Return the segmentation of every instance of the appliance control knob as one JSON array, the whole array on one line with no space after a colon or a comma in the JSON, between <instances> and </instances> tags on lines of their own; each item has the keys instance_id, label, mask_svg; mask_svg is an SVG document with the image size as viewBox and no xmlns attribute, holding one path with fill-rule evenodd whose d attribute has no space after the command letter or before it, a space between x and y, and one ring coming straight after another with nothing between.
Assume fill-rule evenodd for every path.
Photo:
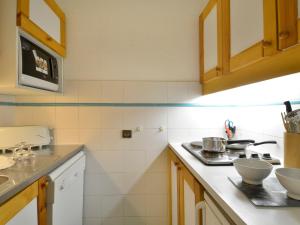
<instances>
[{"instance_id":1,"label":"appliance control knob","mask_svg":"<svg viewBox=\"0 0 300 225\"><path fill-rule=\"evenodd\" d=\"M264 153L262 158L267 160L271 160L272 158L270 154L271 153Z\"/></svg>"},{"instance_id":2,"label":"appliance control knob","mask_svg":"<svg viewBox=\"0 0 300 225\"><path fill-rule=\"evenodd\" d=\"M251 159L252 158L258 159L259 157L260 156L256 153L252 153L251 155Z\"/></svg>"},{"instance_id":3,"label":"appliance control knob","mask_svg":"<svg viewBox=\"0 0 300 225\"><path fill-rule=\"evenodd\" d=\"M240 155L239 153L239 158L246 158L246 154L242 153Z\"/></svg>"}]
</instances>

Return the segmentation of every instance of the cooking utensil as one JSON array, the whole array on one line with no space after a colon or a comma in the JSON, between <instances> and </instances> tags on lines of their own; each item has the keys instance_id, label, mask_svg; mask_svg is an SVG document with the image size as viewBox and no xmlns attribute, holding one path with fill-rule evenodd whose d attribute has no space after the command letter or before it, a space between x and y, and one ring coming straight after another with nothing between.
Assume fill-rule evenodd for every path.
<instances>
[{"instance_id":1,"label":"cooking utensil","mask_svg":"<svg viewBox=\"0 0 300 225\"><path fill-rule=\"evenodd\" d=\"M233 122L231 120L227 119L225 122L225 131L228 138L229 139L233 138L235 134L236 130L236 126L234 126Z\"/></svg>"},{"instance_id":2,"label":"cooking utensil","mask_svg":"<svg viewBox=\"0 0 300 225\"><path fill-rule=\"evenodd\" d=\"M290 101L286 101L287 102L284 102L285 107L286 105L286 112L287 114L293 111L291 105Z\"/></svg>"},{"instance_id":3,"label":"cooking utensil","mask_svg":"<svg viewBox=\"0 0 300 225\"><path fill-rule=\"evenodd\" d=\"M244 144L236 143L228 145L227 144L227 149L234 150L245 150L247 147L252 146L256 146L266 144L277 144L277 142L272 140L268 141L267 141L252 143L248 143Z\"/></svg>"},{"instance_id":4,"label":"cooking utensil","mask_svg":"<svg viewBox=\"0 0 300 225\"><path fill-rule=\"evenodd\" d=\"M238 143L245 143L243 144L255 143L255 141L253 140L227 140L223 138L219 137L206 137L202 139L203 143L203 150L210 152L217 152L215 153L225 152L227 146L231 144Z\"/></svg>"}]
</instances>

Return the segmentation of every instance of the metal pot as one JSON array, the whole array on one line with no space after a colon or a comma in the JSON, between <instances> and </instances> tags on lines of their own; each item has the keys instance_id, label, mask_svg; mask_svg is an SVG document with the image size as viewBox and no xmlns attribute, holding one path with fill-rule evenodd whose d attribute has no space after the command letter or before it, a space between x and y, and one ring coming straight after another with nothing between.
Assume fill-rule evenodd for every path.
<instances>
[{"instance_id":1,"label":"metal pot","mask_svg":"<svg viewBox=\"0 0 300 225\"><path fill-rule=\"evenodd\" d=\"M231 144L239 143L242 144L242 143L246 144L255 143L255 141L253 140L227 140L223 138L219 137L206 137L202 139L203 143L203 150L210 152L220 153L226 151L226 147Z\"/></svg>"}]
</instances>

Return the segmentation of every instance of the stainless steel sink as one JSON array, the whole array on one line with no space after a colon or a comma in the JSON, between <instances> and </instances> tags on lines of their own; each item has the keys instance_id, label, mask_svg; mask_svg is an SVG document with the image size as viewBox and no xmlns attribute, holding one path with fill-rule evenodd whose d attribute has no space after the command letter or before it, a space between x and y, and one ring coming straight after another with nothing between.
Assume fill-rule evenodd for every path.
<instances>
[{"instance_id":1,"label":"stainless steel sink","mask_svg":"<svg viewBox=\"0 0 300 225\"><path fill-rule=\"evenodd\" d=\"M7 182L8 180L9 182L9 177L1 175L0 176L0 185L1 185Z\"/></svg>"}]
</instances>

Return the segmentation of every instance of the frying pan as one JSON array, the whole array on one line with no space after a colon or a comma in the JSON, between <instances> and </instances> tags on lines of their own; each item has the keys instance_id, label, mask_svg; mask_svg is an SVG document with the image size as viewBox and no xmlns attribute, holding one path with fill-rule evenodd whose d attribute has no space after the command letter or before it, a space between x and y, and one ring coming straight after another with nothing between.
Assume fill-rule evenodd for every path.
<instances>
[{"instance_id":1,"label":"frying pan","mask_svg":"<svg viewBox=\"0 0 300 225\"><path fill-rule=\"evenodd\" d=\"M210 152L220 153L221 152L225 152L227 147L230 145L235 144L244 144L248 146L248 145L252 143L254 144L256 142L253 140L227 140L221 137L206 137L202 139L203 149L204 150Z\"/></svg>"},{"instance_id":2,"label":"frying pan","mask_svg":"<svg viewBox=\"0 0 300 225\"><path fill-rule=\"evenodd\" d=\"M237 143L233 144L227 145L227 149L234 150L245 150L247 147L252 146L256 146L266 144L277 144L277 142L275 141L269 140L271 141L266 141L254 143L242 144Z\"/></svg>"}]
</instances>

